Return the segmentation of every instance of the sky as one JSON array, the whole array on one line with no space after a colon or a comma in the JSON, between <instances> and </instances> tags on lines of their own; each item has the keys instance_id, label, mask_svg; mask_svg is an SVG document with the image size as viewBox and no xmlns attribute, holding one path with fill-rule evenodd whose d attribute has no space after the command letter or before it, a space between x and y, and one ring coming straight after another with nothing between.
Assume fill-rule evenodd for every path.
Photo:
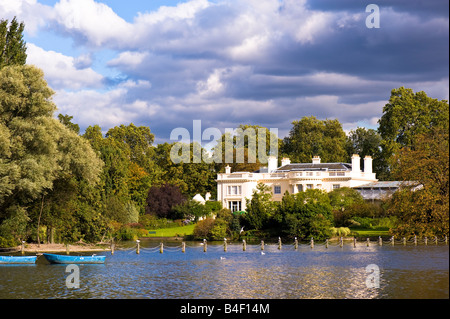
<instances>
[{"instance_id":1,"label":"sky","mask_svg":"<svg viewBox=\"0 0 450 319\"><path fill-rule=\"evenodd\" d=\"M370 0L189 0L0 0L0 19L11 20L14 16L25 23L25 40L27 44L27 62L43 69L46 81L55 92L53 98L59 113L71 115L83 132L90 125L99 125L104 132L115 126L133 123L138 126L148 126L155 135L155 144L170 142L170 133L180 126L193 133L193 120L201 120L202 130L213 126L224 133L226 128L236 128L242 123L278 129L280 139L288 135L294 121L306 116L314 116L319 119L338 119L346 132L360 127L375 128L393 89L403 86L418 91L425 91L429 97L449 100L449 2L445 0ZM366 21L374 22L375 11L366 12L366 6L373 3L379 8L379 28L368 28Z\"/></svg>"}]
</instances>

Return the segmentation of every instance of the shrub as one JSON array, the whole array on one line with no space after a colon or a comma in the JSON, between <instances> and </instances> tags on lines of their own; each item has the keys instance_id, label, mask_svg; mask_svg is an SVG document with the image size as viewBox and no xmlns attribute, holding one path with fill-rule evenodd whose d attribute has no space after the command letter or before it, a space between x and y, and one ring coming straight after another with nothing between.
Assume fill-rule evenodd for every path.
<instances>
[{"instance_id":1,"label":"shrub","mask_svg":"<svg viewBox=\"0 0 450 319\"><path fill-rule=\"evenodd\" d=\"M203 220L198 222L195 227L193 231L193 234L194 238L198 239L202 239L209 238L210 230L214 227L215 221L213 218L207 218Z\"/></svg>"}]
</instances>

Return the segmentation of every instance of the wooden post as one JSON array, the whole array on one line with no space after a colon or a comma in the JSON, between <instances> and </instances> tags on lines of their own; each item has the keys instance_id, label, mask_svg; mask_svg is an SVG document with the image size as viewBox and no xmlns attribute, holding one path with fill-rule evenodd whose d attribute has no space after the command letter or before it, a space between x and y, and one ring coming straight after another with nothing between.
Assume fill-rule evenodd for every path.
<instances>
[{"instance_id":1,"label":"wooden post","mask_svg":"<svg viewBox=\"0 0 450 319\"><path fill-rule=\"evenodd\" d=\"M162 241L160 244L160 253L162 254L164 251L164 245Z\"/></svg>"},{"instance_id":2,"label":"wooden post","mask_svg":"<svg viewBox=\"0 0 450 319\"><path fill-rule=\"evenodd\" d=\"M261 251L264 251L264 242L265 241L261 240Z\"/></svg>"},{"instance_id":3,"label":"wooden post","mask_svg":"<svg viewBox=\"0 0 450 319\"><path fill-rule=\"evenodd\" d=\"M435 238L435 244L438 245L438 239L436 235Z\"/></svg>"},{"instance_id":4,"label":"wooden post","mask_svg":"<svg viewBox=\"0 0 450 319\"><path fill-rule=\"evenodd\" d=\"M281 250L282 244L281 239L279 236L278 245L278 249Z\"/></svg>"},{"instance_id":5,"label":"wooden post","mask_svg":"<svg viewBox=\"0 0 450 319\"><path fill-rule=\"evenodd\" d=\"M391 243L393 247L395 243L395 239L393 235L391 238Z\"/></svg>"},{"instance_id":6,"label":"wooden post","mask_svg":"<svg viewBox=\"0 0 450 319\"><path fill-rule=\"evenodd\" d=\"M243 251L246 251L246 242L247 241L243 240Z\"/></svg>"},{"instance_id":7,"label":"wooden post","mask_svg":"<svg viewBox=\"0 0 450 319\"><path fill-rule=\"evenodd\" d=\"M424 239L425 246L426 244L427 246L427 241L428 241L426 236Z\"/></svg>"},{"instance_id":8,"label":"wooden post","mask_svg":"<svg viewBox=\"0 0 450 319\"><path fill-rule=\"evenodd\" d=\"M69 255L70 251L69 244L66 244L66 254Z\"/></svg>"},{"instance_id":9,"label":"wooden post","mask_svg":"<svg viewBox=\"0 0 450 319\"><path fill-rule=\"evenodd\" d=\"M354 236L353 241L353 247L356 248L356 239Z\"/></svg>"},{"instance_id":10,"label":"wooden post","mask_svg":"<svg viewBox=\"0 0 450 319\"><path fill-rule=\"evenodd\" d=\"M417 237L415 234L414 239L414 243L416 247L417 245Z\"/></svg>"},{"instance_id":11,"label":"wooden post","mask_svg":"<svg viewBox=\"0 0 450 319\"><path fill-rule=\"evenodd\" d=\"M111 254L114 255L114 248L115 250L114 244L114 240L115 239L111 238L110 248L111 250Z\"/></svg>"},{"instance_id":12,"label":"wooden post","mask_svg":"<svg viewBox=\"0 0 450 319\"><path fill-rule=\"evenodd\" d=\"M227 252L227 240L228 239L224 238L224 252Z\"/></svg>"},{"instance_id":13,"label":"wooden post","mask_svg":"<svg viewBox=\"0 0 450 319\"><path fill-rule=\"evenodd\" d=\"M137 245L136 248L136 254L140 254L140 240L136 240Z\"/></svg>"},{"instance_id":14,"label":"wooden post","mask_svg":"<svg viewBox=\"0 0 450 319\"><path fill-rule=\"evenodd\" d=\"M294 239L294 247L296 251L298 248L298 240L296 236Z\"/></svg>"},{"instance_id":15,"label":"wooden post","mask_svg":"<svg viewBox=\"0 0 450 319\"><path fill-rule=\"evenodd\" d=\"M203 251L206 252L207 252L207 243L205 238L203 241Z\"/></svg>"},{"instance_id":16,"label":"wooden post","mask_svg":"<svg viewBox=\"0 0 450 319\"><path fill-rule=\"evenodd\" d=\"M184 242L182 242L182 253L185 253L186 247L186 243Z\"/></svg>"},{"instance_id":17,"label":"wooden post","mask_svg":"<svg viewBox=\"0 0 450 319\"><path fill-rule=\"evenodd\" d=\"M343 245L343 237L340 237L340 246L342 249Z\"/></svg>"},{"instance_id":18,"label":"wooden post","mask_svg":"<svg viewBox=\"0 0 450 319\"><path fill-rule=\"evenodd\" d=\"M367 246L368 248L370 244L370 240L368 237L366 241L367 242Z\"/></svg>"},{"instance_id":19,"label":"wooden post","mask_svg":"<svg viewBox=\"0 0 450 319\"><path fill-rule=\"evenodd\" d=\"M327 249L328 247L328 239L326 239L325 246Z\"/></svg>"},{"instance_id":20,"label":"wooden post","mask_svg":"<svg viewBox=\"0 0 450 319\"><path fill-rule=\"evenodd\" d=\"M21 254L24 255L25 251L24 252L25 246L24 248L25 244L24 246L25 242L26 241L22 241L21 248Z\"/></svg>"},{"instance_id":21,"label":"wooden post","mask_svg":"<svg viewBox=\"0 0 450 319\"><path fill-rule=\"evenodd\" d=\"M380 235L379 237L379 241L378 239L379 246L382 246L382 239Z\"/></svg>"},{"instance_id":22,"label":"wooden post","mask_svg":"<svg viewBox=\"0 0 450 319\"><path fill-rule=\"evenodd\" d=\"M445 237L445 243L447 246L448 243L448 239L446 235Z\"/></svg>"},{"instance_id":23,"label":"wooden post","mask_svg":"<svg viewBox=\"0 0 450 319\"><path fill-rule=\"evenodd\" d=\"M311 238L311 249L315 248L314 247L314 241L312 236Z\"/></svg>"},{"instance_id":24,"label":"wooden post","mask_svg":"<svg viewBox=\"0 0 450 319\"><path fill-rule=\"evenodd\" d=\"M403 245L406 246L406 239L407 238L403 237Z\"/></svg>"}]
</instances>

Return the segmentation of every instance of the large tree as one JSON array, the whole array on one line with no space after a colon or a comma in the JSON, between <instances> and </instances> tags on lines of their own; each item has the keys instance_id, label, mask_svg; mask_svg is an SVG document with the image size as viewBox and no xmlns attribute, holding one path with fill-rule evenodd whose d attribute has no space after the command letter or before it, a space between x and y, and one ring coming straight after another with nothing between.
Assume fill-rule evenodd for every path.
<instances>
[{"instance_id":1,"label":"large tree","mask_svg":"<svg viewBox=\"0 0 450 319\"><path fill-rule=\"evenodd\" d=\"M4 232L6 225L19 225L10 222L14 220L29 221L29 212L26 208L55 190L55 181L72 178L92 184L96 184L103 163L96 155L87 141L65 126L52 116L57 108L52 101L53 91L47 86L42 71L33 66L6 66L0 70L0 137L2 141L0 149L0 223Z\"/></svg>"},{"instance_id":2,"label":"large tree","mask_svg":"<svg viewBox=\"0 0 450 319\"><path fill-rule=\"evenodd\" d=\"M405 182L402 189L395 194L390 203L389 211L398 217L400 225L393 231L400 235L444 236L449 234L449 131L444 129L434 129L430 132L417 135L414 144L409 147L402 148L394 157L393 176L397 179Z\"/></svg>"},{"instance_id":3,"label":"large tree","mask_svg":"<svg viewBox=\"0 0 450 319\"><path fill-rule=\"evenodd\" d=\"M320 156L323 162L344 162L348 161L347 153L345 148L346 144L346 136L341 124L338 120L320 120L313 116L309 117L304 117L300 120L292 122L293 126L289 133L289 136L284 139L284 143L282 149L282 154L289 157L292 162L311 162L313 156Z\"/></svg>"},{"instance_id":4,"label":"large tree","mask_svg":"<svg viewBox=\"0 0 450 319\"><path fill-rule=\"evenodd\" d=\"M26 51L26 45L23 39L24 23L18 23L15 16L8 27L8 20L0 20L0 69L8 65L25 65L27 56Z\"/></svg>"},{"instance_id":5,"label":"large tree","mask_svg":"<svg viewBox=\"0 0 450 319\"><path fill-rule=\"evenodd\" d=\"M449 130L449 105L447 101L435 99L428 97L426 93L422 91L414 93L412 89L401 87L391 91L391 95L389 101L383 108L383 114L379 121L379 126L378 131L382 138L382 157L388 160L392 165L393 156L398 153L401 148L413 146L418 135L423 134L427 134L437 127L445 130Z\"/></svg>"}]
</instances>

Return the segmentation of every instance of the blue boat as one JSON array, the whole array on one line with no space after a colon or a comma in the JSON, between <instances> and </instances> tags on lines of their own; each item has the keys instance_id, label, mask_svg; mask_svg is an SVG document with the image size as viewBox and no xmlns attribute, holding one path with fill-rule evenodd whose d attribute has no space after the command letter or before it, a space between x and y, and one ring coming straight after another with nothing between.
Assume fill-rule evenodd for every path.
<instances>
[{"instance_id":1,"label":"blue boat","mask_svg":"<svg viewBox=\"0 0 450 319\"><path fill-rule=\"evenodd\" d=\"M0 256L0 264L35 264L36 262L37 256Z\"/></svg>"},{"instance_id":2,"label":"blue boat","mask_svg":"<svg viewBox=\"0 0 450 319\"><path fill-rule=\"evenodd\" d=\"M98 256L94 254L95 255L89 256L80 256L62 255L43 253L44 257L51 263L56 264L102 264L105 262L106 256Z\"/></svg>"}]
</instances>

